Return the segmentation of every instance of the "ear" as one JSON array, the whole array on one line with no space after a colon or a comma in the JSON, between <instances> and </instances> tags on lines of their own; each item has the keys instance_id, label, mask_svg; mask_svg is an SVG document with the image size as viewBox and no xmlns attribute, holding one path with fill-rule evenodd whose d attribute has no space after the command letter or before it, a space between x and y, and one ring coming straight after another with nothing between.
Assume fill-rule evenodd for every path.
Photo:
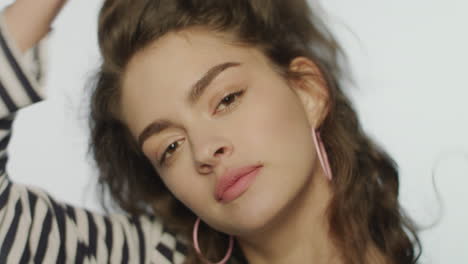
<instances>
[{"instance_id":1,"label":"ear","mask_svg":"<svg viewBox=\"0 0 468 264\"><path fill-rule=\"evenodd\" d=\"M317 129L322 123L329 111L329 91L325 79L318 66L311 60L305 57L296 57L290 64L289 70L300 77L291 79L290 84L292 88L298 96L305 110L311 127Z\"/></svg>"}]
</instances>

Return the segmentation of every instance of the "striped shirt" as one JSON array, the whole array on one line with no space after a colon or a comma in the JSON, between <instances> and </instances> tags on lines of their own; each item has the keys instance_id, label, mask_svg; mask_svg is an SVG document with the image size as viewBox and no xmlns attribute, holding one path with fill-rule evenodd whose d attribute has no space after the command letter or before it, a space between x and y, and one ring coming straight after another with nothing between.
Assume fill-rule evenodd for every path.
<instances>
[{"instance_id":1,"label":"striped shirt","mask_svg":"<svg viewBox=\"0 0 468 264\"><path fill-rule=\"evenodd\" d=\"M42 77L40 52L43 42L32 49L33 56L26 57L22 55L9 35L0 11L0 263L146 263L163 264L184 262L187 248L152 215L133 217L120 214L102 215L56 201L43 190L11 182L6 172L6 163L8 159L6 150L10 137L15 114L21 108L42 100L41 81Z\"/></svg>"}]
</instances>

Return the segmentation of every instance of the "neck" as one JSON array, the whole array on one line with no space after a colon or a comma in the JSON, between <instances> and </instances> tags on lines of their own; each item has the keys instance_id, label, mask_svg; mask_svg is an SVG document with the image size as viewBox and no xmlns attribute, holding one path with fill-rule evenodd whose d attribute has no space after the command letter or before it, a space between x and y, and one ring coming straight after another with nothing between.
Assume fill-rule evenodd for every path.
<instances>
[{"instance_id":1,"label":"neck","mask_svg":"<svg viewBox=\"0 0 468 264\"><path fill-rule=\"evenodd\" d=\"M326 213L332 194L328 181L325 176L320 173L310 178L310 179L303 189L287 208L286 211L280 213L281 217L277 217L274 221L259 231L244 237L237 238L242 249L250 264L260 264L267 263L271 264L294 263L304 263L304 260L313 260L316 264L325 263L341 263L338 251L333 245L329 235L329 231L328 218Z\"/></svg>"}]
</instances>

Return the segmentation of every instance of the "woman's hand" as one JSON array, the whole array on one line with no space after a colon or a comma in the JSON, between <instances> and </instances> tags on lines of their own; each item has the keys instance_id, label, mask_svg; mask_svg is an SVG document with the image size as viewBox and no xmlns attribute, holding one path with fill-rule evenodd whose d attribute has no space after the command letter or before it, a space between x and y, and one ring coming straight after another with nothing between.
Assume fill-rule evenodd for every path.
<instances>
[{"instance_id":1,"label":"woman's hand","mask_svg":"<svg viewBox=\"0 0 468 264\"><path fill-rule=\"evenodd\" d=\"M8 30L16 42L17 45L22 52L24 52L31 48L36 44L49 32L51 23L65 4L67 0L17 0L7 8L5 14L5 20Z\"/></svg>"}]
</instances>

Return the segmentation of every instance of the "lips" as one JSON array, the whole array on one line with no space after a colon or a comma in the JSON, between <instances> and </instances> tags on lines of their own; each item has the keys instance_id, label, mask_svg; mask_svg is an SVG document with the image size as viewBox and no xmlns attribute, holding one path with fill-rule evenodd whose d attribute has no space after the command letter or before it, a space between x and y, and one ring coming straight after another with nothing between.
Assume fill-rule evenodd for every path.
<instances>
[{"instance_id":1,"label":"lips","mask_svg":"<svg viewBox=\"0 0 468 264\"><path fill-rule=\"evenodd\" d=\"M227 170L223 175L218 181L216 185L215 192L215 197L217 201L223 202L227 202L236 198L242 194L249 186L251 182L258 172L262 166L260 165L252 165L239 168Z\"/></svg>"}]
</instances>

